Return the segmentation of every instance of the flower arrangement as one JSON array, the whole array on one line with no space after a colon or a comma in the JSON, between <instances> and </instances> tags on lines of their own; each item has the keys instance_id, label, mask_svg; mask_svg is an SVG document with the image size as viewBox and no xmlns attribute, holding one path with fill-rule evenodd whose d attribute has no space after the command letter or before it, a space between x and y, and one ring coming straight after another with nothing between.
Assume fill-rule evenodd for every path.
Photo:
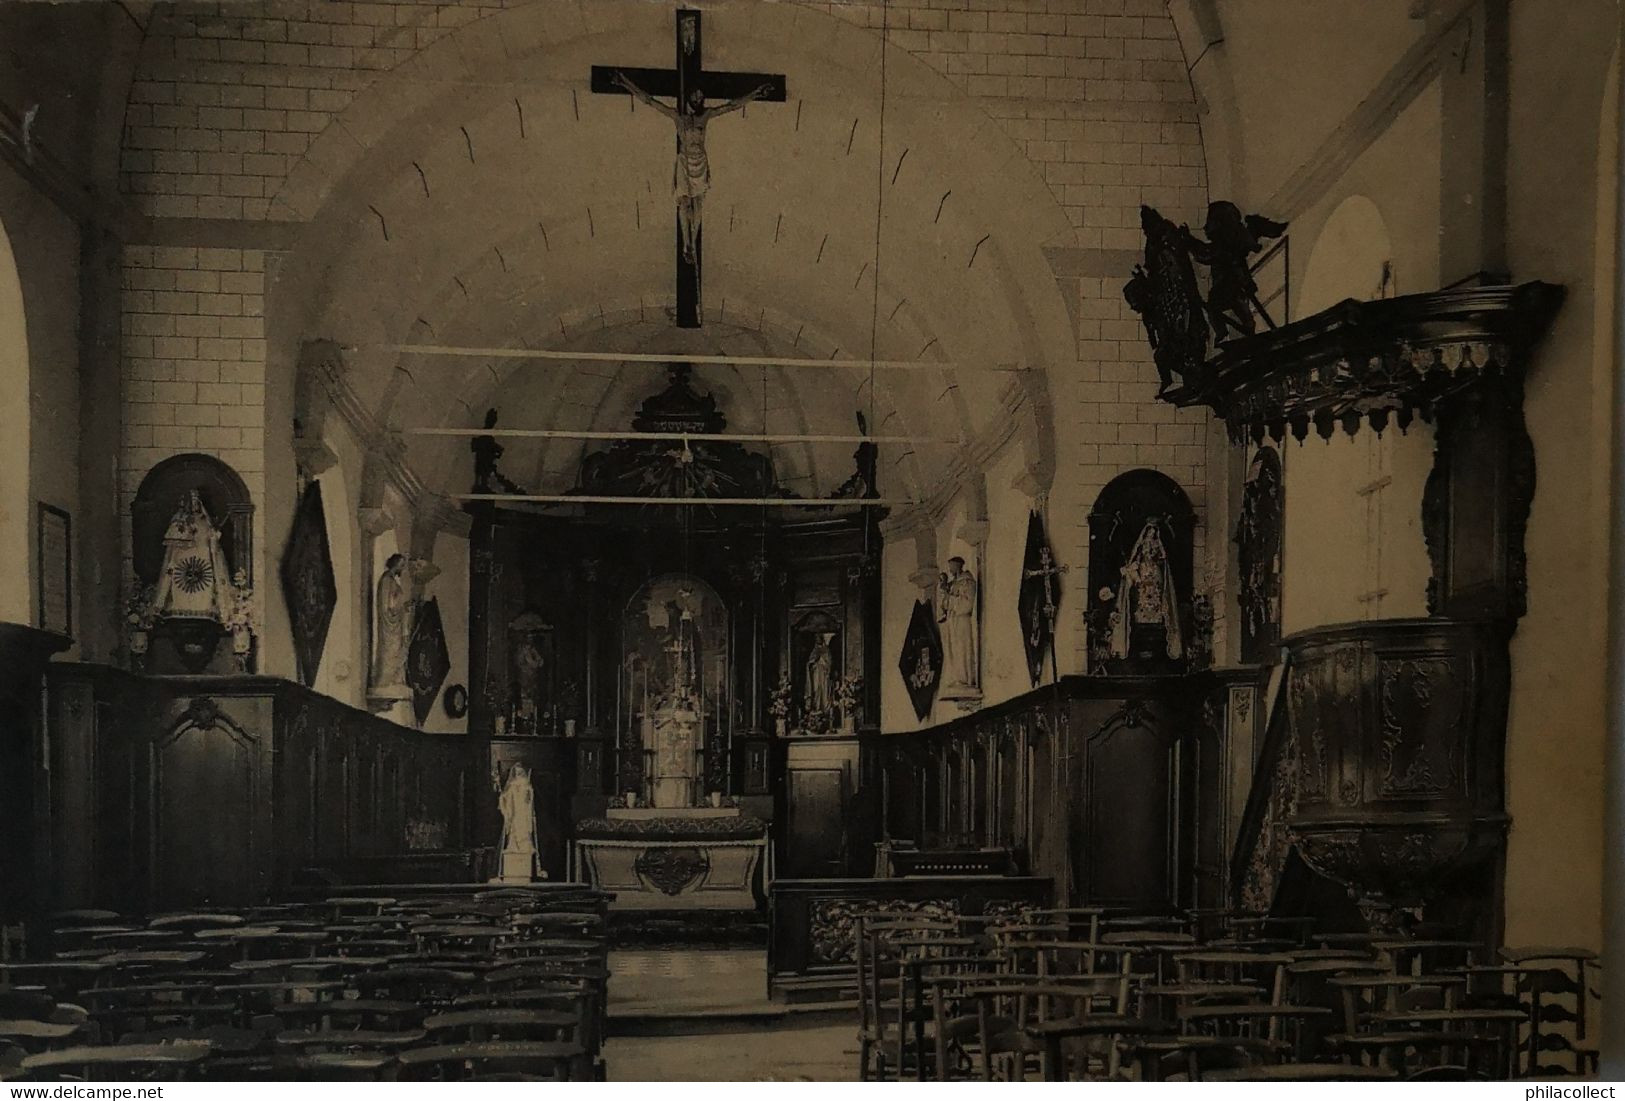
<instances>
[{"instance_id":1,"label":"flower arrangement","mask_svg":"<svg viewBox=\"0 0 1625 1101\"><path fill-rule=\"evenodd\" d=\"M244 634L253 636L258 630L258 620L253 588L250 584L245 570L239 568L233 575L229 599L222 622L225 629L234 635Z\"/></svg>"},{"instance_id":2,"label":"flower arrangement","mask_svg":"<svg viewBox=\"0 0 1625 1101\"><path fill-rule=\"evenodd\" d=\"M856 675L837 680L834 693L837 706L845 713L852 713L859 705L863 681L861 676Z\"/></svg>"},{"instance_id":3,"label":"flower arrangement","mask_svg":"<svg viewBox=\"0 0 1625 1101\"><path fill-rule=\"evenodd\" d=\"M138 579L131 590L126 602L125 621L132 632L145 632L151 630L156 620L156 611L155 607L156 589L154 585L142 586Z\"/></svg>"},{"instance_id":4,"label":"flower arrangement","mask_svg":"<svg viewBox=\"0 0 1625 1101\"><path fill-rule=\"evenodd\" d=\"M782 672L779 680L771 695L769 709L771 715L776 719L788 720L791 709L792 687L789 672Z\"/></svg>"}]
</instances>

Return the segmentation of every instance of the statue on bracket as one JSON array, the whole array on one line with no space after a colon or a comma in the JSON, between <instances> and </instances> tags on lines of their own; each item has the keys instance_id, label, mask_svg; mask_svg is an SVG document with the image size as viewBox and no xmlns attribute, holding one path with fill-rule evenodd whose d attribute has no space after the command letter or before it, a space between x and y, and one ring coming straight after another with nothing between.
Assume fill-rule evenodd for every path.
<instances>
[{"instance_id":1,"label":"statue on bracket","mask_svg":"<svg viewBox=\"0 0 1625 1101\"><path fill-rule=\"evenodd\" d=\"M940 699L956 701L973 701L981 698L979 675L978 593L976 576L967 568L963 558L956 556L949 559L947 572L941 573L939 581L938 611L943 657Z\"/></svg>"},{"instance_id":2,"label":"statue on bracket","mask_svg":"<svg viewBox=\"0 0 1625 1101\"><path fill-rule=\"evenodd\" d=\"M389 556L375 589L375 640L370 695L376 704L386 709L403 700L410 700L413 694L408 682L408 655L414 629L416 603L405 575L407 564L404 554L396 553Z\"/></svg>"}]
</instances>

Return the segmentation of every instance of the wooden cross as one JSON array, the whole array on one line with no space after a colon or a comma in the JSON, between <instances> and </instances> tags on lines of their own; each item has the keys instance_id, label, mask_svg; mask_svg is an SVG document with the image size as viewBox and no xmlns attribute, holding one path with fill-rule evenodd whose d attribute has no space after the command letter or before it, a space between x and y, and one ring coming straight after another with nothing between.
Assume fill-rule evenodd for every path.
<instances>
[{"instance_id":1,"label":"wooden cross","mask_svg":"<svg viewBox=\"0 0 1625 1101\"><path fill-rule=\"evenodd\" d=\"M674 69L592 66L591 89L594 93L624 95L631 93L616 80L622 74L646 94L674 99L676 111L685 116L698 117L708 101L735 101L754 92L763 92L757 98L772 102L784 102L788 94L784 75L725 71L707 71L703 66L700 11L680 8L676 13L676 63ZM676 279L677 325L682 328L701 327L701 226L695 226L692 253L686 248L681 222L676 230Z\"/></svg>"}]
</instances>

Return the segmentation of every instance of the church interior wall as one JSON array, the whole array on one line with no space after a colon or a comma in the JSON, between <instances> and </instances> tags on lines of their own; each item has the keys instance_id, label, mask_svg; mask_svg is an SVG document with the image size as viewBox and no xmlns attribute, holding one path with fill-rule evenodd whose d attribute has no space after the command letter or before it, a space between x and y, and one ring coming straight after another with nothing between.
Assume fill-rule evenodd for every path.
<instances>
[{"instance_id":1,"label":"church interior wall","mask_svg":"<svg viewBox=\"0 0 1625 1101\"><path fill-rule=\"evenodd\" d=\"M8 167L0 168L0 222L9 244L0 274L0 329L5 345L5 419L0 425L8 492L0 517L0 537L8 561L26 566L8 573L6 585L0 587L0 621L35 623L36 560L34 502L41 499L76 512L77 373L50 370L67 341L67 363L76 362L75 333L77 237L71 224L41 195L32 189ZM61 430L69 447L58 449L40 441ZM67 401L61 409L52 407L52 398Z\"/></svg>"},{"instance_id":2,"label":"church interior wall","mask_svg":"<svg viewBox=\"0 0 1625 1101\"><path fill-rule=\"evenodd\" d=\"M1339 431L1325 442L1313 433L1302 444L1289 440L1281 446L1287 498L1283 588L1283 631L1287 634L1329 624L1426 614L1425 591L1431 569L1421 531L1421 494L1432 463L1432 427L1418 419L1403 434L1393 427L1381 435L1366 430L1351 438ZM1435 79L1355 160L1335 185L1292 222L1291 319L1307 317L1346 299L1366 300L1438 289L1439 272L1440 158L1442 147L1442 89Z\"/></svg>"},{"instance_id":3,"label":"church interior wall","mask_svg":"<svg viewBox=\"0 0 1625 1101\"><path fill-rule=\"evenodd\" d=\"M260 594L274 593L274 556L267 553L270 520L265 505L265 427L264 252L256 249L130 245L123 251L123 355L125 390L123 435L120 448L120 514L124 519L122 575L127 585L133 576L128 518L130 505L142 479L155 464L173 455L192 452L210 454L231 466L243 479L255 504L253 577ZM278 521L278 535L285 534L285 521Z\"/></svg>"},{"instance_id":4,"label":"church interior wall","mask_svg":"<svg viewBox=\"0 0 1625 1101\"><path fill-rule=\"evenodd\" d=\"M1594 946L1600 940L1606 685L1607 573L1608 522L1609 456L1616 443L1606 422L1590 411L1607 407L1608 384L1598 385L1597 366L1612 357L1593 342L1607 332L1608 294L1597 285L1599 250L1612 250L1616 242L1597 235L1596 181L1613 168L1599 158L1606 78L1618 31L1617 16L1607 5L1592 5L1556 21L1525 5L1513 4L1511 30L1507 258L1514 276L1565 284L1565 303L1527 372L1525 413L1536 454L1537 486L1526 535L1530 606L1513 639L1512 690L1507 749L1508 809L1513 819L1506 868L1506 936L1527 943L1563 935Z\"/></svg>"},{"instance_id":5,"label":"church interior wall","mask_svg":"<svg viewBox=\"0 0 1625 1101\"><path fill-rule=\"evenodd\" d=\"M1033 686L1023 658L1023 630L1016 608L1021 584L1028 515L1033 499L1013 485L1024 470L1024 457L1021 448L1006 445L989 463L986 476L987 510L986 548L981 587L982 596L983 704L989 706L1031 690Z\"/></svg>"}]
</instances>

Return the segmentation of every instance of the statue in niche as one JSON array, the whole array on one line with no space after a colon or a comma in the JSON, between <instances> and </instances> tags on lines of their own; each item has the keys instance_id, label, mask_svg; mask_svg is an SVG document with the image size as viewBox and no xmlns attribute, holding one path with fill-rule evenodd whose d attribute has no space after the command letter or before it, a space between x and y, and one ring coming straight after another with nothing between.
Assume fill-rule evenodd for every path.
<instances>
[{"instance_id":1,"label":"statue in niche","mask_svg":"<svg viewBox=\"0 0 1625 1101\"><path fill-rule=\"evenodd\" d=\"M817 635L806 664L806 678L805 711L809 718L815 715L827 715L833 706L832 680L833 660L830 645L832 634L825 632Z\"/></svg>"},{"instance_id":2,"label":"statue in niche","mask_svg":"<svg viewBox=\"0 0 1625 1101\"><path fill-rule=\"evenodd\" d=\"M1184 654L1179 619L1177 590L1157 517L1148 518L1122 568L1112 623L1110 656L1121 659L1148 647L1160 648L1170 659L1179 660Z\"/></svg>"},{"instance_id":3,"label":"statue in niche","mask_svg":"<svg viewBox=\"0 0 1625 1101\"><path fill-rule=\"evenodd\" d=\"M385 568L377 583L375 603L375 645L371 695L384 699L409 699L413 693L407 683L407 661L415 620L415 604L405 575L407 562L404 555L395 552L386 560Z\"/></svg>"},{"instance_id":4,"label":"statue in niche","mask_svg":"<svg viewBox=\"0 0 1625 1101\"><path fill-rule=\"evenodd\" d=\"M471 492L477 494L504 494L525 495L524 488L505 477L498 469L498 462L505 451L493 435L474 436L470 444L475 463L475 480ZM495 428L498 418L497 410L491 407L485 415L484 427L488 432Z\"/></svg>"},{"instance_id":5,"label":"statue in niche","mask_svg":"<svg viewBox=\"0 0 1625 1101\"><path fill-rule=\"evenodd\" d=\"M152 605L156 617L224 620L235 605L230 588L232 576L221 542L221 536L196 490L187 491L164 533L164 554Z\"/></svg>"},{"instance_id":6,"label":"statue in niche","mask_svg":"<svg viewBox=\"0 0 1625 1101\"><path fill-rule=\"evenodd\" d=\"M615 72L613 79L617 85L673 122L677 132L677 152L673 173L673 191L676 202L685 263L695 264L703 210L703 200L709 189L711 175L706 144L706 133L709 122L721 115L741 109L750 103L772 93L772 85L764 84L745 95L711 108L704 108L705 93L697 87L688 92L688 107L666 105L638 86L623 72Z\"/></svg>"},{"instance_id":7,"label":"statue in niche","mask_svg":"<svg viewBox=\"0 0 1625 1101\"><path fill-rule=\"evenodd\" d=\"M500 849L500 880L504 882L528 882L534 878L538 850L533 788L528 766L515 762L499 795L499 809L503 822Z\"/></svg>"},{"instance_id":8,"label":"statue in niche","mask_svg":"<svg viewBox=\"0 0 1625 1101\"><path fill-rule=\"evenodd\" d=\"M947 572L940 574L938 617L943 655L940 698L947 700L980 698L979 655L977 633L977 608L978 596L976 578L967 568L963 558L956 556L949 559Z\"/></svg>"}]
</instances>

